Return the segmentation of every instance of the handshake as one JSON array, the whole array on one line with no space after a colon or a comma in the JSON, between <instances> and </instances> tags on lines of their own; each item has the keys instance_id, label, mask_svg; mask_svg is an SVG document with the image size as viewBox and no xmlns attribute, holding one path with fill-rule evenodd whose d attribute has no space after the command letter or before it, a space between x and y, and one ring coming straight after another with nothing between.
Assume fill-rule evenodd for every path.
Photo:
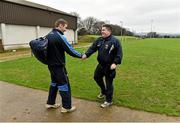
<instances>
[{"instance_id":1,"label":"handshake","mask_svg":"<svg viewBox=\"0 0 180 123\"><path fill-rule=\"evenodd\" d=\"M110 69L112 70L116 69L117 66L114 62L112 65L111 63ZM81 60L83 60L87 59L87 58L86 54L83 54L81 58Z\"/></svg>"},{"instance_id":2,"label":"handshake","mask_svg":"<svg viewBox=\"0 0 180 123\"><path fill-rule=\"evenodd\" d=\"M85 60L87 58L86 54L83 54L81 58L83 60Z\"/></svg>"}]
</instances>

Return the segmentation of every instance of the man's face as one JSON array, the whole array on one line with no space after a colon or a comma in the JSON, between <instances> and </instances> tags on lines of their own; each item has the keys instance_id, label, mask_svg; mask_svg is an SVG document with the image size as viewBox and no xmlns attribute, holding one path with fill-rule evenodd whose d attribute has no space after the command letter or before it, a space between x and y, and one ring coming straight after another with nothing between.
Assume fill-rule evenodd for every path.
<instances>
[{"instance_id":1,"label":"man's face","mask_svg":"<svg viewBox=\"0 0 180 123\"><path fill-rule=\"evenodd\" d=\"M102 37L105 38L111 35L111 31L106 28L107 27L102 27L101 32Z\"/></svg>"},{"instance_id":2,"label":"man's face","mask_svg":"<svg viewBox=\"0 0 180 123\"><path fill-rule=\"evenodd\" d=\"M57 27L63 32L64 32L68 29L65 28L67 28L67 24L63 24L65 25L61 24Z\"/></svg>"}]
</instances>

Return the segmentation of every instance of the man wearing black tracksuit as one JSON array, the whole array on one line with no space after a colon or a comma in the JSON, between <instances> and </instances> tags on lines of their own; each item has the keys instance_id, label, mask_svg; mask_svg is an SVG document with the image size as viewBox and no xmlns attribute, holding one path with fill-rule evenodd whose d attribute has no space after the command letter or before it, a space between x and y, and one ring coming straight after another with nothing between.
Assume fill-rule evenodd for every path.
<instances>
[{"instance_id":1,"label":"man wearing black tracksuit","mask_svg":"<svg viewBox=\"0 0 180 123\"><path fill-rule=\"evenodd\" d=\"M74 105L73 107L71 104L71 90L69 81L67 73L65 66L65 52L74 57L81 58L82 56L82 54L74 50L73 48L68 42L64 34L64 31L66 31L67 23L68 22L63 19L60 19L55 22L55 28L46 36L48 40L48 68L50 72L51 78L51 82L50 86L48 99L47 101L46 108L57 108L61 105L55 103L57 92L59 91L61 96L62 102L62 106L61 111L62 113L71 112L75 110L76 109Z\"/></svg>"},{"instance_id":2,"label":"man wearing black tracksuit","mask_svg":"<svg viewBox=\"0 0 180 123\"><path fill-rule=\"evenodd\" d=\"M104 96L106 97L106 101L100 106L104 108L109 106L112 104L113 92L113 80L115 77L116 73L115 69L117 64L121 64L122 56L123 56L122 52L122 48L120 43L117 38L115 38L112 34L111 36L112 30L112 29L110 25L106 24L102 26L102 28L101 33L102 37L98 38L87 51L82 57L82 59L86 59L87 58L95 52L98 51L98 55L97 59L99 63L97 66L97 67L94 74L94 79L98 85L100 87L101 91L100 95L98 95L98 98L104 98ZM104 84L103 77L105 77L105 82Z\"/></svg>"}]
</instances>

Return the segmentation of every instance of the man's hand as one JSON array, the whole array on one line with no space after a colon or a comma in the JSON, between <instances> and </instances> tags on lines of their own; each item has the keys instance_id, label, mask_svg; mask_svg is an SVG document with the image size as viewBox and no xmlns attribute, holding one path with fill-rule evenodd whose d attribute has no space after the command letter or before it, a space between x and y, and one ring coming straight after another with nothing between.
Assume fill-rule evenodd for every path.
<instances>
[{"instance_id":1,"label":"man's hand","mask_svg":"<svg viewBox=\"0 0 180 123\"><path fill-rule=\"evenodd\" d=\"M86 54L83 54L81 59L84 60L87 58Z\"/></svg>"},{"instance_id":2,"label":"man's hand","mask_svg":"<svg viewBox=\"0 0 180 123\"><path fill-rule=\"evenodd\" d=\"M110 68L112 70L116 69L116 66L118 66L114 63L113 63Z\"/></svg>"}]
</instances>

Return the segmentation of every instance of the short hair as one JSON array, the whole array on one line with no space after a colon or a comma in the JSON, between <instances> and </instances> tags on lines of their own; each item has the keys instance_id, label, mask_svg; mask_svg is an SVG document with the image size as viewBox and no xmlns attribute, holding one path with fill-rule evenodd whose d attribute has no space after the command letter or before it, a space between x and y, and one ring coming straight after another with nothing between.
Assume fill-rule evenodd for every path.
<instances>
[{"instance_id":1,"label":"short hair","mask_svg":"<svg viewBox=\"0 0 180 123\"><path fill-rule=\"evenodd\" d=\"M106 27L108 30L112 32L112 26L109 24L103 24L102 27Z\"/></svg>"},{"instance_id":2,"label":"short hair","mask_svg":"<svg viewBox=\"0 0 180 123\"><path fill-rule=\"evenodd\" d=\"M61 24L64 25L69 23L64 19L61 18L55 21L55 27L57 27Z\"/></svg>"}]
</instances>

